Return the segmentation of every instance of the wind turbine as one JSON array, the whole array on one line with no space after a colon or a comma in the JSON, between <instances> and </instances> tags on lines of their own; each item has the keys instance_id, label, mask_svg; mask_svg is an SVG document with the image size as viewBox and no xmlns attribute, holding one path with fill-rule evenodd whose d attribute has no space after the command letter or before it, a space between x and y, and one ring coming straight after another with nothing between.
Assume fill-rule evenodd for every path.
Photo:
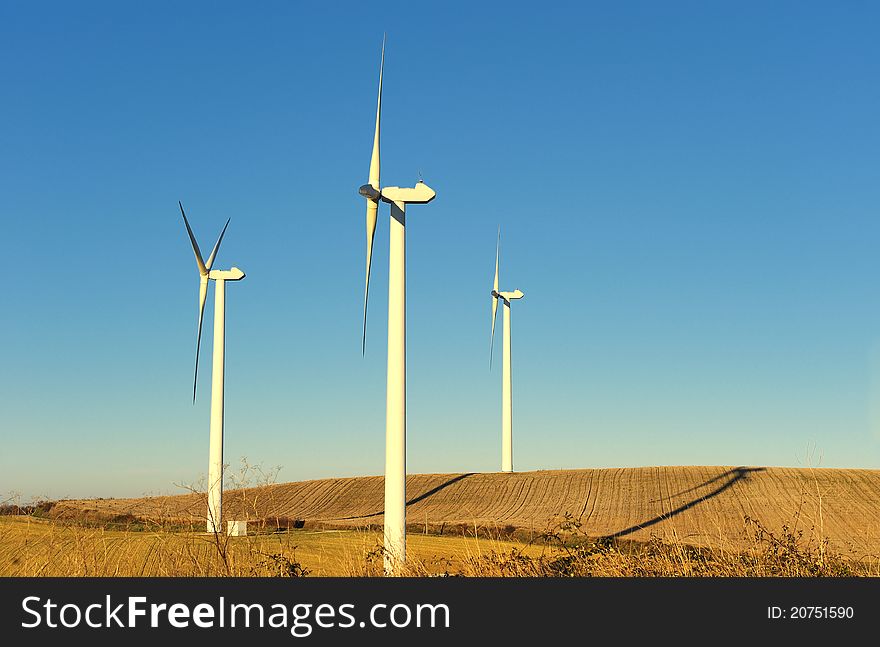
<instances>
[{"instance_id":1,"label":"wind turbine","mask_svg":"<svg viewBox=\"0 0 880 647\"><path fill-rule=\"evenodd\" d=\"M400 574L400 568L405 561L406 545L405 523L406 519L406 394L405 379L406 367L405 286L405 213L407 204L426 204L435 198L435 191L420 180L413 188L380 187L380 133L382 86L385 43L383 38L374 139L368 179L368 183L359 188L359 192L366 200L366 266L362 352L365 353L366 323L372 249L377 220L379 201L390 203L390 227L386 407L386 446L384 524L384 568L387 575Z\"/></svg>"},{"instance_id":2,"label":"wind turbine","mask_svg":"<svg viewBox=\"0 0 880 647\"><path fill-rule=\"evenodd\" d=\"M496 247L496 258L493 288L491 292L492 302L490 356L490 369L491 366L498 301L501 300L504 308L503 325L502 428L502 472L513 472L512 433L512 389L511 366L511 301L521 299L525 294L518 289L511 292L503 292L499 290L500 226Z\"/></svg>"},{"instance_id":3,"label":"wind turbine","mask_svg":"<svg viewBox=\"0 0 880 647\"><path fill-rule=\"evenodd\" d=\"M201 253L181 203L179 201L180 210L193 248L200 277L199 290L199 308L197 342L193 390L193 403L195 403L202 324L209 280L215 280L213 356L209 452L207 530L211 534L221 532L223 477L224 373L225 329L225 285L227 281L241 280L246 274L234 265L230 270L213 270L212 266L229 222L227 221L207 261L203 261Z\"/></svg>"}]
</instances>

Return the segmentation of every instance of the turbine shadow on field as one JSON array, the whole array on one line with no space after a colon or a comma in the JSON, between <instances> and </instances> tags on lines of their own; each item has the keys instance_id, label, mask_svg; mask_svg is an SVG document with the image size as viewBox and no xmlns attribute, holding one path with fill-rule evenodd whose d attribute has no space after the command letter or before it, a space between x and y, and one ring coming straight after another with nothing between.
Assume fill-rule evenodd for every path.
<instances>
[{"instance_id":1,"label":"turbine shadow on field","mask_svg":"<svg viewBox=\"0 0 880 647\"><path fill-rule=\"evenodd\" d=\"M421 501L466 478L474 475L474 473L465 473L457 476L446 481L426 492L413 498L406 502L407 507ZM350 520L370 518L380 516L385 513L383 510L373 513L340 518L342 520Z\"/></svg>"},{"instance_id":2,"label":"turbine shadow on field","mask_svg":"<svg viewBox=\"0 0 880 647\"><path fill-rule=\"evenodd\" d=\"M667 499L672 499L701 489L711 484L726 478L736 478L738 473L742 471L748 472L753 471L763 471L765 468L750 468L738 467L726 471L699 484L687 489L668 496ZM663 499L652 499L651 504L663 500Z\"/></svg>"},{"instance_id":3,"label":"turbine shadow on field","mask_svg":"<svg viewBox=\"0 0 880 647\"><path fill-rule=\"evenodd\" d=\"M740 481L747 479L749 474L753 472L763 472L765 468L756 468L738 467L727 471L694 487L671 496L670 498L696 490L716 482L724 478L730 478L725 483L708 493L684 504L669 512L664 513L644 522L602 537L600 539L612 539L627 535L669 519L705 501L718 495Z\"/></svg>"}]
</instances>

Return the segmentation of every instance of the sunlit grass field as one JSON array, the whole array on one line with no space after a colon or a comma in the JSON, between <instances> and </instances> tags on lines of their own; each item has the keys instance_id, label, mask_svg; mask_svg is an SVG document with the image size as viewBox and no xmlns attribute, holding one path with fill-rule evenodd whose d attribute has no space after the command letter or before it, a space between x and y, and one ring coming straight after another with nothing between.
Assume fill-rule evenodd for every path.
<instances>
[{"instance_id":1,"label":"sunlit grass field","mask_svg":"<svg viewBox=\"0 0 880 647\"><path fill-rule=\"evenodd\" d=\"M239 577L378 576L382 574L381 533L364 529L318 530L301 529L236 537L218 536L189 531L113 529L79 525L21 515L0 517L0 576L235 576ZM563 524L534 543L475 536L439 536L409 532L407 542L406 576L546 577L573 576L719 576L723 577L810 576L880 576L880 561L873 559L849 559L828 550L826 545L785 528L776 533L763 527L760 522L745 520L753 529L753 547L748 551L734 552L654 539L648 542L590 541L578 535L577 524Z\"/></svg>"},{"instance_id":2,"label":"sunlit grass field","mask_svg":"<svg viewBox=\"0 0 880 647\"><path fill-rule=\"evenodd\" d=\"M253 534L243 537L216 537L207 533L94 528L67 524L26 516L0 516L0 575L5 576L327 576L358 576L379 575L382 567L381 533L369 530L296 530L267 534ZM464 568L469 560L476 560L492 552L522 551L526 555L538 557L547 548L508 541L471 537L410 534L407 541L409 562L418 565L419 574L440 574Z\"/></svg>"}]
</instances>

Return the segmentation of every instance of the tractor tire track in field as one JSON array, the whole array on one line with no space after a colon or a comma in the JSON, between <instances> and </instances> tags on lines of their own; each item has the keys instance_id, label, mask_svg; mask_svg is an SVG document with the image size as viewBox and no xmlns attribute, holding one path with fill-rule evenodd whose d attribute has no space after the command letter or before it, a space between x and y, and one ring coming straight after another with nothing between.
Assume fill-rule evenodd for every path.
<instances>
[{"instance_id":1,"label":"tractor tire track in field","mask_svg":"<svg viewBox=\"0 0 880 647\"><path fill-rule=\"evenodd\" d=\"M587 484L587 490L578 520L581 523L589 520L589 514L586 520L584 520L584 514L586 513L587 507L590 502L593 486L595 479L595 474L591 471L584 480Z\"/></svg>"},{"instance_id":2,"label":"tractor tire track in field","mask_svg":"<svg viewBox=\"0 0 880 647\"><path fill-rule=\"evenodd\" d=\"M707 545L721 541L727 548L747 541L745 515L755 518L768 530L777 531L784 525L830 540L828 545L854 554L879 555L880 547L880 470L765 467L661 467L564 470L505 473L415 474L407 476L407 521L412 524L483 526L489 528L511 527L542 532L568 512L582 523L582 529L593 537L646 539L671 534L688 543ZM372 476L285 483L224 493L226 518L239 514L251 519L275 516L298 520L316 527L356 527L383 522L383 476ZM136 499L58 501L52 513L62 517L80 514L132 515L190 521L199 520L205 513L204 495L188 494Z\"/></svg>"}]
</instances>

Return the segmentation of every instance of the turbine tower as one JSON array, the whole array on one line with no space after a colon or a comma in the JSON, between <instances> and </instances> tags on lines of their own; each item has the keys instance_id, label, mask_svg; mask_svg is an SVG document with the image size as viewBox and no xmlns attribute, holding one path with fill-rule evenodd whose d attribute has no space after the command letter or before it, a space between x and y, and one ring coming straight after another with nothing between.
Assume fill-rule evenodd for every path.
<instances>
[{"instance_id":1,"label":"turbine tower","mask_svg":"<svg viewBox=\"0 0 880 647\"><path fill-rule=\"evenodd\" d=\"M496 248L496 258L493 288L491 292L492 302L490 352L490 369L491 367L498 302L501 299L504 309L503 324L502 415L502 472L513 472L512 431L512 389L511 366L511 301L523 298L524 293L518 289L511 292L499 292L500 227L499 226Z\"/></svg>"},{"instance_id":2,"label":"turbine tower","mask_svg":"<svg viewBox=\"0 0 880 647\"><path fill-rule=\"evenodd\" d=\"M193 389L193 403L195 403L202 324L209 280L214 280L215 288L212 389L211 398L208 485L207 533L221 533L223 477L224 375L225 328L225 285L227 281L241 280L246 275L239 268L233 267L229 270L213 270L212 266L229 222L227 221L207 261L203 261L201 253L181 203L179 201L180 210L193 248L200 277L199 292L199 309L196 356Z\"/></svg>"},{"instance_id":3,"label":"turbine tower","mask_svg":"<svg viewBox=\"0 0 880 647\"><path fill-rule=\"evenodd\" d=\"M362 350L365 354L367 309L373 240L377 222L378 205L380 201L390 203L390 226L387 373L386 396L386 440L384 530L384 570L387 575L399 574L405 560L406 548L405 524L406 518L406 338L405 315L406 290L405 267L405 213L407 204L425 204L434 199L436 193L421 180L412 188L380 187L380 133L382 86L385 42L383 38L374 139L368 179L368 183L359 188L359 192L366 200L366 265Z\"/></svg>"}]
</instances>

